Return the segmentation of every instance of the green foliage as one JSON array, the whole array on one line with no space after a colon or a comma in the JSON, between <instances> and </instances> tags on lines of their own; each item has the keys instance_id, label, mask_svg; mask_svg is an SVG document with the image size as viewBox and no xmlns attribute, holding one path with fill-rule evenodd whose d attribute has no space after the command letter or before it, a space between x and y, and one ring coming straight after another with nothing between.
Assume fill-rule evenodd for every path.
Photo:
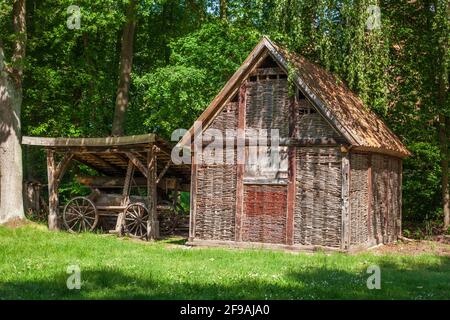
<instances>
[{"instance_id":1,"label":"green foliage","mask_svg":"<svg viewBox=\"0 0 450 320\"><path fill-rule=\"evenodd\" d=\"M440 218L441 211L439 207L440 201L440 168L439 164L440 156L438 147L424 142L420 142L409 145L410 151L414 153L414 156L406 160L404 164L403 185L403 193L404 197L403 201L404 209L404 218L410 221L421 221L426 217L435 219Z\"/></svg>"},{"instance_id":2,"label":"green foliage","mask_svg":"<svg viewBox=\"0 0 450 320\"><path fill-rule=\"evenodd\" d=\"M189 128L198 116L208 104L207 78L205 72L194 67L174 66L169 66L157 69L154 73L149 73L134 79L134 84L136 88L135 100L129 110L128 133L155 132L169 139L173 130L180 128Z\"/></svg>"},{"instance_id":3,"label":"green foliage","mask_svg":"<svg viewBox=\"0 0 450 320\"><path fill-rule=\"evenodd\" d=\"M234 26L225 22L218 21L205 24L197 31L170 43L171 53L169 65L141 75L136 75L133 80L134 86L134 100L128 114L128 133L155 132L169 139L173 130L181 128L188 129L225 83L238 68L242 62L259 40L259 33L252 28Z\"/></svg>"}]
</instances>

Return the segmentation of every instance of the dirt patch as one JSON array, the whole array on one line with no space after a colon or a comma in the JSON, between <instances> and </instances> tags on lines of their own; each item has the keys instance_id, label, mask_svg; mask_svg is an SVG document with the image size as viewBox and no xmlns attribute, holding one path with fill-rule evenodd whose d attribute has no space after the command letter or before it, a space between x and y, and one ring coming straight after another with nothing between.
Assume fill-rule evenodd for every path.
<instances>
[{"instance_id":1,"label":"dirt patch","mask_svg":"<svg viewBox=\"0 0 450 320\"><path fill-rule=\"evenodd\" d=\"M429 254L433 254L441 256L450 256L450 245L442 241L437 241L419 240L421 241L405 242L400 241L396 243L384 245L376 248L371 251L378 254L395 254L412 255Z\"/></svg>"},{"instance_id":2,"label":"dirt patch","mask_svg":"<svg viewBox=\"0 0 450 320\"><path fill-rule=\"evenodd\" d=\"M27 220L25 219L15 218L1 225L3 226L11 228L17 228L22 227L31 223Z\"/></svg>"}]
</instances>

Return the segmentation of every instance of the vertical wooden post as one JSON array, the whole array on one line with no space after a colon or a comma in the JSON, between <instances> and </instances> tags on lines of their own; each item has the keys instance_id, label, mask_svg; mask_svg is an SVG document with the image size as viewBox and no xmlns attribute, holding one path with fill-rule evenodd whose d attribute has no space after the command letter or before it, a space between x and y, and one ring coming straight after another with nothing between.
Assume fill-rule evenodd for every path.
<instances>
[{"instance_id":1,"label":"vertical wooden post","mask_svg":"<svg viewBox=\"0 0 450 320\"><path fill-rule=\"evenodd\" d=\"M287 202L286 232L286 244L290 245L294 245L294 214L296 198L296 146L288 146L288 179ZM296 97L292 97L290 102L289 133L290 138L295 138L297 134L296 130L297 116L297 110Z\"/></svg>"},{"instance_id":2,"label":"vertical wooden post","mask_svg":"<svg viewBox=\"0 0 450 320\"><path fill-rule=\"evenodd\" d=\"M237 141L236 152L238 152L238 156L237 157L238 161L237 165L236 194L236 204L235 227L235 241L242 241L242 222L244 193L244 189L243 180L244 175L245 149L245 131L246 109L246 82L240 85L239 93L238 116L238 130L240 130L244 136L240 138L238 132ZM239 153L240 151L242 155L242 159L239 159ZM243 143L239 140L243 140ZM242 148L242 150L238 149Z\"/></svg>"},{"instance_id":3,"label":"vertical wooden post","mask_svg":"<svg viewBox=\"0 0 450 320\"><path fill-rule=\"evenodd\" d=\"M349 201L350 183L350 166L349 155L347 151L346 153L342 153L342 231L341 248L345 250L349 249L350 241L350 205Z\"/></svg>"},{"instance_id":4,"label":"vertical wooden post","mask_svg":"<svg viewBox=\"0 0 450 320\"><path fill-rule=\"evenodd\" d=\"M157 151L156 146L153 145L151 149L147 154L147 168L148 172L147 181L147 198L149 213L149 217L147 225L147 233L148 239L153 240L158 236L157 210L157 186L156 182L157 176L157 159L156 155Z\"/></svg>"},{"instance_id":5,"label":"vertical wooden post","mask_svg":"<svg viewBox=\"0 0 450 320\"><path fill-rule=\"evenodd\" d=\"M197 169L196 158L194 154L191 157L191 178L190 201L190 217L189 226L190 224L189 233L189 241L193 241L195 237L196 215L196 200L197 194Z\"/></svg>"},{"instance_id":6,"label":"vertical wooden post","mask_svg":"<svg viewBox=\"0 0 450 320\"><path fill-rule=\"evenodd\" d=\"M399 209L397 220L397 230L396 238L403 235L402 234L402 159L398 159L399 163L398 184L398 211Z\"/></svg>"},{"instance_id":7,"label":"vertical wooden post","mask_svg":"<svg viewBox=\"0 0 450 320\"><path fill-rule=\"evenodd\" d=\"M47 149L47 165L48 183L49 203L49 207L48 224L49 230L59 230L58 217L59 206L58 191L56 172L55 153L53 149Z\"/></svg>"},{"instance_id":8,"label":"vertical wooden post","mask_svg":"<svg viewBox=\"0 0 450 320\"><path fill-rule=\"evenodd\" d=\"M52 149L47 149L47 165L48 181L49 203L49 207L48 226L50 230L59 230L58 215L59 217L59 205L58 190L61 179L70 162L73 157L73 153L66 153L61 161L57 165L55 159L55 151Z\"/></svg>"},{"instance_id":9,"label":"vertical wooden post","mask_svg":"<svg viewBox=\"0 0 450 320\"><path fill-rule=\"evenodd\" d=\"M372 210L373 196L372 187L373 189L372 182L372 156L370 153L368 156L368 168L367 173L368 179L367 184L368 182L368 200L367 198L368 204L368 222L367 220L368 226L368 242L372 242L374 238L372 232L372 223L373 225L372 216Z\"/></svg>"}]
</instances>

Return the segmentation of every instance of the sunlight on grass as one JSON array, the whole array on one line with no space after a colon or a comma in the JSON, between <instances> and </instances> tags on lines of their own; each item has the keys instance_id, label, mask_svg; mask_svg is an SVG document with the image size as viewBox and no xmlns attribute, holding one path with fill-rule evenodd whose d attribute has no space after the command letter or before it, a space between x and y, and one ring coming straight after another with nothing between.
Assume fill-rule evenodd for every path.
<instances>
[{"instance_id":1,"label":"sunlight on grass","mask_svg":"<svg viewBox=\"0 0 450 320\"><path fill-rule=\"evenodd\" d=\"M450 258L431 255L411 256L362 254L354 255L317 253L313 254L296 254L263 250L201 249L184 247L179 238L149 243L107 235L86 233L75 235L64 232L50 232L42 225L31 224L15 229L0 227L0 299L131 299L135 298L152 299L373 299L450 299ZM66 286L68 276L66 272L68 265L77 265L81 268L82 290L68 290ZM367 290L367 267L374 264L380 266L382 283L381 290Z\"/></svg>"}]
</instances>

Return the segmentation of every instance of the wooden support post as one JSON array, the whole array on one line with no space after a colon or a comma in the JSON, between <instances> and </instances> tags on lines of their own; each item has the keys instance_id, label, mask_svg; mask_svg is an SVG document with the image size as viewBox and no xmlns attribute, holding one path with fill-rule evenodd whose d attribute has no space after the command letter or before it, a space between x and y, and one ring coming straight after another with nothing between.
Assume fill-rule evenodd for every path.
<instances>
[{"instance_id":1,"label":"wooden support post","mask_svg":"<svg viewBox=\"0 0 450 320\"><path fill-rule=\"evenodd\" d=\"M246 81L240 86L239 93L238 118L238 128L244 136L243 139L243 145L239 138L239 132L238 134L236 150L238 154L237 158L238 160L237 166L236 195L236 205L235 228L235 241L242 241L242 219L244 208L244 183L243 185L244 170L245 166L243 162L245 162L245 133L246 111ZM242 155L242 159L240 159L239 155L240 151Z\"/></svg>"},{"instance_id":2,"label":"wooden support post","mask_svg":"<svg viewBox=\"0 0 450 320\"><path fill-rule=\"evenodd\" d=\"M296 197L296 150L297 150L295 146L288 146L288 173L287 206L286 229L286 244L290 245L294 245L294 216ZM297 115L297 108L296 97L292 97L290 102L290 106L289 129L289 134L290 138L295 138L297 133L296 131Z\"/></svg>"},{"instance_id":3,"label":"wooden support post","mask_svg":"<svg viewBox=\"0 0 450 320\"><path fill-rule=\"evenodd\" d=\"M144 176L148 178L148 169L139 159L134 153L130 152L125 152L126 155L139 170ZM151 152L153 152L152 150Z\"/></svg>"},{"instance_id":4,"label":"wooden support post","mask_svg":"<svg viewBox=\"0 0 450 320\"><path fill-rule=\"evenodd\" d=\"M196 215L196 208L197 186L197 165L195 159L195 155L192 155L191 158L192 161L191 166L191 179L190 202L190 216L189 227L190 225L189 232L189 241L193 241L195 237Z\"/></svg>"},{"instance_id":5,"label":"wooden support post","mask_svg":"<svg viewBox=\"0 0 450 320\"><path fill-rule=\"evenodd\" d=\"M368 182L368 222L367 220L368 226L368 241L371 242L374 240L374 236L372 233L372 228L373 224L372 215L373 194L372 177L372 156L370 153L368 156L368 169L367 173L368 179L367 184Z\"/></svg>"},{"instance_id":6,"label":"wooden support post","mask_svg":"<svg viewBox=\"0 0 450 320\"><path fill-rule=\"evenodd\" d=\"M398 182L397 180L398 186L398 210L399 210L397 218L396 238L401 237L402 237L402 161L403 160L399 159L399 163Z\"/></svg>"},{"instance_id":7,"label":"wooden support post","mask_svg":"<svg viewBox=\"0 0 450 320\"><path fill-rule=\"evenodd\" d=\"M349 201L350 183L350 168L349 153L342 153L342 231L341 248L344 250L348 250L350 245L350 205Z\"/></svg>"},{"instance_id":8,"label":"wooden support post","mask_svg":"<svg viewBox=\"0 0 450 320\"><path fill-rule=\"evenodd\" d=\"M126 205L127 201L128 202L131 189L131 182L133 177L134 171L134 165L130 159L128 162L128 164L122 193L123 197L122 201L122 205ZM124 223L125 216L125 212L123 209L119 214L117 218L115 230L115 233L122 235L122 231L123 231L122 227Z\"/></svg>"},{"instance_id":9,"label":"wooden support post","mask_svg":"<svg viewBox=\"0 0 450 320\"><path fill-rule=\"evenodd\" d=\"M58 215L59 217L59 203L58 190L60 182L66 170L68 165L73 157L73 154L69 153L66 153L61 161L56 165L55 152L53 149L47 149L47 163L48 183L49 201L49 205L48 226L50 230L59 230Z\"/></svg>"},{"instance_id":10,"label":"wooden support post","mask_svg":"<svg viewBox=\"0 0 450 320\"><path fill-rule=\"evenodd\" d=\"M157 150L154 145L147 154L147 167L146 169L148 173L147 178L147 200L149 213L149 217L147 225L147 236L150 241L158 237L158 227L159 229L157 218L157 185L156 181L157 177L157 160L156 156Z\"/></svg>"},{"instance_id":11,"label":"wooden support post","mask_svg":"<svg viewBox=\"0 0 450 320\"><path fill-rule=\"evenodd\" d=\"M158 184L169 168L171 164L171 160L169 160L166 164L165 166L161 172L156 180L157 185Z\"/></svg>"}]
</instances>

